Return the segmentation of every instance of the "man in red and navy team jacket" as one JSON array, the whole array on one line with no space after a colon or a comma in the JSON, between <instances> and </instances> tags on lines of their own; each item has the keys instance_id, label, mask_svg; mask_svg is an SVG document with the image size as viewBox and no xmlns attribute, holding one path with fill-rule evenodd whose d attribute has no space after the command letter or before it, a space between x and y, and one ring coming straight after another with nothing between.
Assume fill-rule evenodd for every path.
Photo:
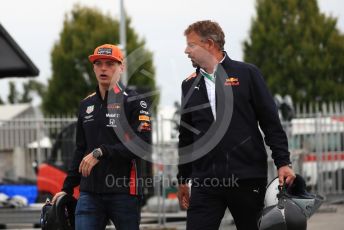
<instances>
[{"instance_id":1,"label":"man in red and navy team jacket","mask_svg":"<svg viewBox=\"0 0 344 230\"><path fill-rule=\"evenodd\" d=\"M74 187L80 185L80 195L77 205L75 215L76 229L104 229L109 217L118 229L138 230L140 218L139 196L141 195L140 172L140 159L128 146L133 145L137 147L141 141L147 145L141 149L148 152L151 141L151 128L149 106L145 100L140 98L135 91L124 89L119 80L120 75L123 71L123 55L117 46L106 44L96 48L93 55L88 56L93 65L98 84L96 91L81 101L78 114L76 141L76 148L73 159L72 165L64 182L62 191L54 196L53 202L61 195L67 193L72 194Z\"/></svg>"},{"instance_id":2,"label":"man in red and navy team jacket","mask_svg":"<svg viewBox=\"0 0 344 230\"><path fill-rule=\"evenodd\" d=\"M265 141L272 151L272 157L277 168L281 185L285 179L289 185L296 177L290 166L290 157L286 135L282 128L274 102L258 69L253 65L232 60L224 50L224 34L221 28L217 23L210 21L200 21L190 25L185 32L187 43L185 52L197 68L195 73L182 82L182 102L179 147L180 164L178 168L179 192L178 196L181 208L187 210L187 230L211 230L218 229L226 209L230 210L238 230L257 230L257 218L264 205L264 198L267 181L267 155L259 126L265 134ZM190 195L188 184L190 180L192 184Z\"/></svg>"}]
</instances>

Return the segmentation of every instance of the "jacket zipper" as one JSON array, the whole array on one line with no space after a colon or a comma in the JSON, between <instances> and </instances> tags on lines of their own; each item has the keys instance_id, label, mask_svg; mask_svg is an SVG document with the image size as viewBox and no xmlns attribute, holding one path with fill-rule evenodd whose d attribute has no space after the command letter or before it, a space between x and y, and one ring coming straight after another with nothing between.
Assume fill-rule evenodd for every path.
<instances>
[{"instance_id":1,"label":"jacket zipper","mask_svg":"<svg viewBox=\"0 0 344 230\"><path fill-rule=\"evenodd\" d=\"M102 117L102 104L103 104L101 101L100 105L99 110L97 114L97 118L96 116L97 121L96 128L97 128L96 133L98 130L97 137L97 141L96 146L99 147L100 143L100 136L101 132L100 129L101 129L100 125ZM98 192L100 188L101 187L97 188L96 187L100 186L94 181L93 180L94 180L94 176L92 181L93 185L93 189L94 187L96 192L97 190ZM99 173L100 171L99 170L96 177L100 178L98 177L100 176Z\"/></svg>"}]
</instances>

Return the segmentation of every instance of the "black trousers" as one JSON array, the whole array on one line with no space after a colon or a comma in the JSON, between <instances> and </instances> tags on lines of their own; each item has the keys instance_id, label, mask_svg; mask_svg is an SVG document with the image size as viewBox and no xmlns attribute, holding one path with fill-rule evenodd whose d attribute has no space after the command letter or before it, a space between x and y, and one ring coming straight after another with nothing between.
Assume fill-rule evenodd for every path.
<instances>
[{"instance_id":1,"label":"black trousers","mask_svg":"<svg viewBox=\"0 0 344 230\"><path fill-rule=\"evenodd\" d=\"M266 179L252 179L246 180L238 181L238 186L225 187L220 185L214 186L209 186L199 185L191 188L190 206L187 211L187 230L217 230L220 225L226 209L228 208L234 219L237 230L258 230L257 221L264 206L264 198L266 189L267 181Z\"/></svg>"}]
</instances>

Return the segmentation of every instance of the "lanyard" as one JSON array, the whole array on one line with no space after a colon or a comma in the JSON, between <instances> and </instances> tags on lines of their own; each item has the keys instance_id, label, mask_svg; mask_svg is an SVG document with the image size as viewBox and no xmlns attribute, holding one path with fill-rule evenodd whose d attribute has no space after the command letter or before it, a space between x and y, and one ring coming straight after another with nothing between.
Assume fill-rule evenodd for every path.
<instances>
[{"instance_id":1,"label":"lanyard","mask_svg":"<svg viewBox=\"0 0 344 230\"><path fill-rule=\"evenodd\" d=\"M215 79L214 75L209 74L204 71L201 71L202 75L210 80L214 83L215 83Z\"/></svg>"}]
</instances>

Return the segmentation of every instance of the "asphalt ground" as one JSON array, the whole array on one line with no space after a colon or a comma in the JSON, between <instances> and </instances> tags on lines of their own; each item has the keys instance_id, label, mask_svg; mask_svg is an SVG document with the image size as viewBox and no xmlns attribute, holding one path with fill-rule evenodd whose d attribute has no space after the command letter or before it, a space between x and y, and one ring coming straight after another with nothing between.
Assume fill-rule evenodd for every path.
<instances>
[{"instance_id":1,"label":"asphalt ground","mask_svg":"<svg viewBox=\"0 0 344 230\"><path fill-rule=\"evenodd\" d=\"M344 230L344 203L339 204L326 204L322 205L316 213L308 220L307 225L307 230ZM156 226L142 226L142 230L185 230L185 222L181 222L177 223L171 223L167 224L165 228L163 228ZM227 212L224 218L219 229L220 230L236 230L231 217Z\"/></svg>"},{"instance_id":2,"label":"asphalt ground","mask_svg":"<svg viewBox=\"0 0 344 230\"><path fill-rule=\"evenodd\" d=\"M322 205L320 209L308 220L308 225L307 230L344 230L344 202L342 202L338 204L326 204ZM185 221L176 222L168 223L163 227L155 224L141 224L141 230L185 230ZM236 230L231 217L227 212L221 224L219 230ZM15 224L7 225L7 229L19 229L23 230L24 229L28 230L37 229L41 228L32 228L32 226L23 224L21 225ZM108 226L107 229L116 229L112 226Z\"/></svg>"}]
</instances>

